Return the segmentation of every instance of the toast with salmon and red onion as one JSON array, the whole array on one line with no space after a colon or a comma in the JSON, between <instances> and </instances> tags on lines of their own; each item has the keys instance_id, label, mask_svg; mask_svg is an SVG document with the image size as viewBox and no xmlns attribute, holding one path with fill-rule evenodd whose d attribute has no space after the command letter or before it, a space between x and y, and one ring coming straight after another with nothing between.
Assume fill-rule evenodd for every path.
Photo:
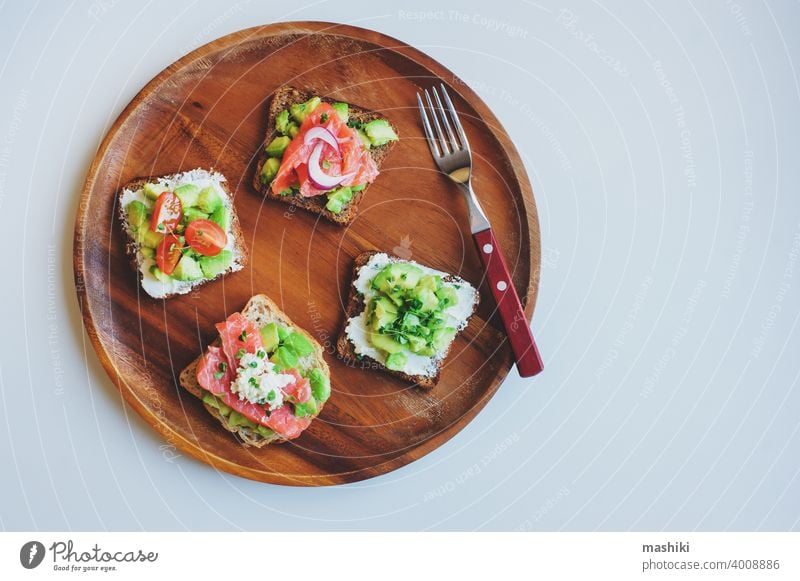
<instances>
[{"instance_id":1,"label":"toast with salmon and red onion","mask_svg":"<svg viewBox=\"0 0 800 581\"><path fill-rule=\"evenodd\" d=\"M317 214L336 224L347 225L355 219L359 205L369 186L377 177L382 164L398 139L397 129L378 112L318 95L311 91L284 86L274 93L268 107L266 136L259 152L254 179L254 187L266 197L296 206Z\"/></svg>"},{"instance_id":2,"label":"toast with salmon and red onion","mask_svg":"<svg viewBox=\"0 0 800 581\"><path fill-rule=\"evenodd\" d=\"M236 435L243 445L260 447L297 438L321 412L330 395L330 370L324 359L322 347L309 333L299 327L266 295L256 295L250 299L241 312L234 313L216 326L219 335L200 356L183 370L180 376L180 385L202 401L208 412L220 422L225 429Z\"/></svg>"}]
</instances>

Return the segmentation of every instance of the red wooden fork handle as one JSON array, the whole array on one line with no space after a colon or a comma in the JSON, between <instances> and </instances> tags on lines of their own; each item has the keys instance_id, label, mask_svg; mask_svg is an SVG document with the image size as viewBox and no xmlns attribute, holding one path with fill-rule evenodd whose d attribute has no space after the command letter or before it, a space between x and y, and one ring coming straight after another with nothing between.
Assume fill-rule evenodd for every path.
<instances>
[{"instance_id":1,"label":"red wooden fork handle","mask_svg":"<svg viewBox=\"0 0 800 581\"><path fill-rule=\"evenodd\" d=\"M472 234L485 268L489 283L514 354L519 375L523 377L530 377L542 371L543 363L506 264L491 228Z\"/></svg>"}]
</instances>

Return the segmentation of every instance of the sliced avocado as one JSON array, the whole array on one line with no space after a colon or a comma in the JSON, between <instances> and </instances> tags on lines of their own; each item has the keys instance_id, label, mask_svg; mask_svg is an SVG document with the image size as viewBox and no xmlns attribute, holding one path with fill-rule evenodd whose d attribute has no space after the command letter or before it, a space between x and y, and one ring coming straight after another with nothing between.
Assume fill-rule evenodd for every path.
<instances>
[{"instance_id":1,"label":"sliced avocado","mask_svg":"<svg viewBox=\"0 0 800 581\"><path fill-rule=\"evenodd\" d=\"M281 158L285 150L291 141L291 138L286 136L280 136L275 138L266 146L265 151L270 157Z\"/></svg>"},{"instance_id":2,"label":"sliced avocado","mask_svg":"<svg viewBox=\"0 0 800 581\"><path fill-rule=\"evenodd\" d=\"M295 353L299 357L304 357L314 353L314 348L311 342L301 333L294 331L284 341L284 345Z\"/></svg>"},{"instance_id":3,"label":"sliced avocado","mask_svg":"<svg viewBox=\"0 0 800 581\"><path fill-rule=\"evenodd\" d=\"M369 339L373 346L390 354L402 352L404 350L404 346L388 335L377 333L369 333Z\"/></svg>"},{"instance_id":4,"label":"sliced avocado","mask_svg":"<svg viewBox=\"0 0 800 581\"><path fill-rule=\"evenodd\" d=\"M441 277L437 275L425 275L419 280L418 286L423 288L427 288L435 292L441 288Z\"/></svg>"},{"instance_id":5,"label":"sliced avocado","mask_svg":"<svg viewBox=\"0 0 800 581\"><path fill-rule=\"evenodd\" d=\"M280 166L280 160L274 157L271 157L266 160L262 166L260 175L260 179L262 184L266 184L272 181L277 174Z\"/></svg>"},{"instance_id":6,"label":"sliced avocado","mask_svg":"<svg viewBox=\"0 0 800 581\"><path fill-rule=\"evenodd\" d=\"M339 102L332 104L332 107L336 112L343 123L347 123L349 119L349 107L347 103Z\"/></svg>"},{"instance_id":7,"label":"sliced avocado","mask_svg":"<svg viewBox=\"0 0 800 581\"><path fill-rule=\"evenodd\" d=\"M458 303L458 297L456 292L454 288L450 286L443 286L434 292L439 299L442 304L443 308L447 308L454 305Z\"/></svg>"},{"instance_id":8,"label":"sliced avocado","mask_svg":"<svg viewBox=\"0 0 800 581\"><path fill-rule=\"evenodd\" d=\"M398 137L394 130L387 120L383 119L376 119L364 125L363 129L372 146L380 146L392 141L398 140Z\"/></svg>"},{"instance_id":9,"label":"sliced avocado","mask_svg":"<svg viewBox=\"0 0 800 581\"><path fill-rule=\"evenodd\" d=\"M397 319L397 306L390 300L382 296L376 299L372 304L372 314L373 312L372 327L374 330L378 330L387 326Z\"/></svg>"},{"instance_id":10,"label":"sliced avocado","mask_svg":"<svg viewBox=\"0 0 800 581\"><path fill-rule=\"evenodd\" d=\"M202 401L218 410L220 414L226 417L229 416L232 411L232 409L224 403L216 396L209 392L205 392L203 395Z\"/></svg>"},{"instance_id":11,"label":"sliced avocado","mask_svg":"<svg viewBox=\"0 0 800 581\"><path fill-rule=\"evenodd\" d=\"M278 325L278 334L281 341L282 341L286 340L288 336L292 333L292 329L289 327L282 325Z\"/></svg>"},{"instance_id":12,"label":"sliced avocado","mask_svg":"<svg viewBox=\"0 0 800 581\"><path fill-rule=\"evenodd\" d=\"M299 127L298 125L294 123L290 123L288 127L287 132L288 136L292 138L296 137L299 132Z\"/></svg>"},{"instance_id":13,"label":"sliced avocado","mask_svg":"<svg viewBox=\"0 0 800 581\"><path fill-rule=\"evenodd\" d=\"M345 186L333 191L328 194L328 201L325 207L334 214L339 214L343 209L344 205L352 199L353 195L350 187Z\"/></svg>"},{"instance_id":14,"label":"sliced avocado","mask_svg":"<svg viewBox=\"0 0 800 581\"><path fill-rule=\"evenodd\" d=\"M154 259L155 255L155 250L152 248L141 246L139 250L144 258L153 259Z\"/></svg>"},{"instance_id":15,"label":"sliced avocado","mask_svg":"<svg viewBox=\"0 0 800 581\"><path fill-rule=\"evenodd\" d=\"M202 211L208 214L212 213L222 204L222 200L214 186L208 186L201 191L198 196L197 205Z\"/></svg>"},{"instance_id":16,"label":"sliced avocado","mask_svg":"<svg viewBox=\"0 0 800 581\"><path fill-rule=\"evenodd\" d=\"M196 184L185 184L173 190L180 200L183 208L188 208L196 205L200 189Z\"/></svg>"},{"instance_id":17,"label":"sliced avocado","mask_svg":"<svg viewBox=\"0 0 800 581\"><path fill-rule=\"evenodd\" d=\"M356 132L359 138L364 146L367 150L371 149L372 145L372 144L369 138L361 129L357 129Z\"/></svg>"},{"instance_id":18,"label":"sliced avocado","mask_svg":"<svg viewBox=\"0 0 800 581\"><path fill-rule=\"evenodd\" d=\"M309 379L311 386L311 388L314 399L320 402L324 402L330 397L330 382L326 375L318 368L314 368L309 375Z\"/></svg>"},{"instance_id":19,"label":"sliced avocado","mask_svg":"<svg viewBox=\"0 0 800 581\"><path fill-rule=\"evenodd\" d=\"M157 199L162 192L166 191L167 187L156 184L150 183L146 183L143 187L143 192L146 197L152 200Z\"/></svg>"},{"instance_id":20,"label":"sliced avocado","mask_svg":"<svg viewBox=\"0 0 800 581\"><path fill-rule=\"evenodd\" d=\"M185 222L188 223L197 219L206 219L209 217L208 214L196 207L189 207L184 210L184 214L183 214Z\"/></svg>"},{"instance_id":21,"label":"sliced avocado","mask_svg":"<svg viewBox=\"0 0 800 581\"><path fill-rule=\"evenodd\" d=\"M446 348L453 340L456 334L456 329L451 327L445 327L434 331L432 344L435 349L440 351Z\"/></svg>"},{"instance_id":22,"label":"sliced avocado","mask_svg":"<svg viewBox=\"0 0 800 581\"><path fill-rule=\"evenodd\" d=\"M155 249L160 243L164 236L164 235L153 231L149 228L142 228L137 232L136 241L142 246L143 246Z\"/></svg>"},{"instance_id":23,"label":"sliced avocado","mask_svg":"<svg viewBox=\"0 0 800 581\"><path fill-rule=\"evenodd\" d=\"M407 358L405 354L400 352L389 354L384 365L389 369L398 371L402 371L407 363Z\"/></svg>"},{"instance_id":24,"label":"sliced avocado","mask_svg":"<svg viewBox=\"0 0 800 581\"><path fill-rule=\"evenodd\" d=\"M406 289L412 289L416 286L423 274L423 271L418 267L412 264L406 263L396 263L391 265L393 278L395 278L399 287Z\"/></svg>"},{"instance_id":25,"label":"sliced avocado","mask_svg":"<svg viewBox=\"0 0 800 581\"><path fill-rule=\"evenodd\" d=\"M351 186L350 187L352 191L352 192L356 192L361 191L366 187L366 184L360 184Z\"/></svg>"},{"instance_id":26,"label":"sliced avocado","mask_svg":"<svg viewBox=\"0 0 800 581\"><path fill-rule=\"evenodd\" d=\"M147 208L144 203L134 200L127 205L125 209L128 223L133 230L138 230L141 226L147 222Z\"/></svg>"},{"instance_id":27,"label":"sliced avocado","mask_svg":"<svg viewBox=\"0 0 800 581\"><path fill-rule=\"evenodd\" d=\"M209 219L219 225L222 230L226 232L229 230L232 218L231 210L223 205L221 205L210 215Z\"/></svg>"},{"instance_id":28,"label":"sliced avocado","mask_svg":"<svg viewBox=\"0 0 800 581\"><path fill-rule=\"evenodd\" d=\"M318 407L315 398L311 397L307 402L295 404L295 411L294 415L299 418L316 415L318 412Z\"/></svg>"},{"instance_id":29,"label":"sliced avocado","mask_svg":"<svg viewBox=\"0 0 800 581\"><path fill-rule=\"evenodd\" d=\"M315 96L304 103L291 105L290 110L291 115L298 123L302 123L304 120L306 115L310 113L321 103L321 99Z\"/></svg>"},{"instance_id":30,"label":"sliced avocado","mask_svg":"<svg viewBox=\"0 0 800 581\"><path fill-rule=\"evenodd\" d=\"M256 428L256 424L238 412L232 410L227 418L229 426L234 427L243 427Z\"/></svg>"},{"instance_id":31,"label":"sliced avocado","mask_svg":"<svg viewBox=\"0 0 800 581\"><path fill-rule=\"evenodd\" d=\"M163 283L167 283L171 282L172 278L168 275L164 273L159 269L157 265L153 264L150 268L150 272L159 282Z\"/></svg>"},{"instance_id":32,"label":"sliced avocado","mask_svg":"<svg viewBox=\"0 0 800 581\"><path fill-rule=\"evenodd\" d=\"M280 345L270 358L271 362L281 367L281 369L286 369L295 368L297 365L298 358L296 354L288 348Z\"/></svg>"},{"instance_id":33,"label":"sliced avocado","mask_svg":"<svg viewBox=\"0 0 800 581\"><path fill-rule=\"evenodd\" d=\"M289 122L289 111L285 109L278 113L275 120L275 127L277 131L285 135L287 134Z\"/></svg>"},{"instance_id":34,"label":"sliced avocado","mask_svg":"<svg viewBox=\"0 0 800 581\"><path fill-rule=\"evenodd\" d=\"M436 352L432 347L428 346L426 346L418 351L417 354L421 356L430 357L435 356Z\"/></svg>"},{"instance_id":35,"label":"sliced avocado","mask_svg":"<svg viewBox=\"0 0 800 581\"><path fill-rule=\"evenodd\" d=\"M274 352L277 348L279 343L278 328L276 323L272 322L262 327L260 331L264 348L268 352Z\"/></svg>"},{"instance_id":36,"label":"sliced avocado","mask_svg":"<svg viewBox=\"0 0 800 581\"><path fill-rule=\"evenodd\" d=\"M439 300L433 291L427 288L419 288L414 290L415 296L421 303L420 309L425 312L431 312L438 308Z\"/></svg>"},{"instance_id":37,"label":"sliced avocado","mask_svg":"<svg viewBox=\"0 0 800 581\"><path fill-rule=\"evenodd\" d=\"M413 335L408 335L409 343L409 350L414 353L418 353L427 347L426 339Z\"/></svg>"},{"instance_id":38,"label":"sliced avocado","mask_svg":"<svg viewBox=\"0 0 800 581\"><path fill-rule=\"evenodd\" d=\"M204 274L200 266L196 260L187 255L181 257L172 275L175 279L183 281L189 281L203 278Z\"/></svg>"},{"instance_id":39,"label":"sliced avocado","mask_svg":"<svg viewBox=\"0 0 800 581\"><path fill-rule=\"evenodd\" d=\"M215 256L201 256L197 261L199 264L204 277L211 279L226 271L230 266L233 260L233 253L228 250L223 250Z\"/></svg>"}]
</instances>

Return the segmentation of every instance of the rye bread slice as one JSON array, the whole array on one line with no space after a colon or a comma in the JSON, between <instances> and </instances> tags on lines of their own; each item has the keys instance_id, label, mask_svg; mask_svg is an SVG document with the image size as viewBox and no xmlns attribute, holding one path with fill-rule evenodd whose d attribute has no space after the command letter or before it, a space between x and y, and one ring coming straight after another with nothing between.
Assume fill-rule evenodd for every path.
<instances>
[{"instance_id":1,"label":"rye bread slice","mask_svg":"<svg viewBox=\"0 0 800 581\"><path fill-rule=\"evenodd\" d=\"M315 351L309 357L313 363L313 367L319 367L330 382L330 370L324 358L322 346L305 330L294 324L288 316L266 295L260 294L252 297L241 311L242 315L260 327L271 322L293 327L295 331L302 333L313 345ZM208 412L220 422L225 429L235 435L244 446L253 446L259 448L272 443L282 443L287 440L276 433L269 437L265 437L248 427L242 426L231 426L228 420L215 408L209 404L203 403ZM196 372L202 354L189 364L180 374L179 382L182 387L201 400L205 392L196 380ZM218 336L211 344L216 345L221 344ZM325 404L320 402L317 417L322 410Z\"/></svg>"},{"instance_id":2,"label":"rye bread slice","mask_svg":"<svg viewBox=\"0 0 800 581\"><path fill-rule=\"evenodd\" d=\"M125 249L130 259L130 263L134 271L138 273L140 285L143 277L140 268L142 258L138 251L140 246L135 240L131 229L128 224L126 211L121 201L126 190L136 191L142 188L146 183L157 183L164 179L176 180L181 177L192 172L202 171L212 174L219 173L212 170L204 170L198 169L159 176L152 176L135 178L122 186L117 195L118 215L128 239ZM227 180L222 180L218 183L228 199L231 212L231 219L230 234L234 239L234 245L239 256L237 260L227 269L212 279L202 278L187 285L188 292L204 284L218 279L230 273L243 269L248 260L248 251L245 243L237 213L233 201L233 197L227 184ZM168 293L163 296L152 297L158 299L167 299L183 293ZM146 294L150 294L142 287Z\"/></svg>"},{"instance_id":3,"label":"rye bread slice","mask_svg":"<svg viewBox=\"0 0 800 581\"><path fill-rule=\"evenodd\" d=\"M269 184L262 184L260 178L261 169L268 157L265 152L266 145L279 135L275 128L275 118L283 110L294 104L304 103L316 94L313 92L288 86L284 86L276 90L270 101L268 108L266 136L259 150L253 182L255 189L263 194L266 198L280 201L320 215L327 220L338 225L348 225L355 219L359 205L370 185L359 192L354 192L353 197L344 207L341 213L335 214L326 209L327 197L323 195L312 197L304 197L297 193L283 196L273 193ZM350 119L363 123L384 117L379 113L348 102ZM396 142L392 141L384 145L370 148L369 152L379 169ZM322 101L333 104L338 100L319 95ZM398 135L397 128L391 125Z\"/></svg>"},{"instance_id":4,"label":"rye bread slice","mask_svg":"<svg viewBox=\"0 0 800 581\"><path fill-rule=\"evenodd\" d=\"M355 258L346 306L344 322L336 344L337 354L348 365L358 364L356 362L367 360L370 369L376 369L401 378L406 381L427 389L433 388L439 381L442 365L449 355L457 337L463 332L463 328L458 332L446 350L439 358L434 375L410 375L406 373L389 369L380 362L371 357L358 355L353 344L349 339L346 333L346 328L350 319L360 314L366 307L363 296L358 293L354 284L358 277L360 269L369 262L371 257L382 252L374 251L368 251L360 254ZM472 285L458 276L447 274L442 277L443 282L464 284L468 285L474 289ZM475 288L475 296L476 300L467 321L473 316L480 300L480 294ZM418 264L413 261L406 260L388 253L384 253L394 260Z\"/></svg>"}]
</instances>

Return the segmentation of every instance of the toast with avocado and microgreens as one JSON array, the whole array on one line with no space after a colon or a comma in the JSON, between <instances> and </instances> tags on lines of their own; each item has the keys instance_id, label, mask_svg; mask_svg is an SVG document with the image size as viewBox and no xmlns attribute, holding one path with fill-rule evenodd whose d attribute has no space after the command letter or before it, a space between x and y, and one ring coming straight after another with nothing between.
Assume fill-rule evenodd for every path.
<instances>
[{"instance_id":1,"label":"toast with avocado and microgreens","mask_svg":"<svg viewBox=\"0 0 800 581\"><path fill-rule=\"evenodd\" d=\"M134 179L121 188L118 199L119 215L128 238L126 248L144 291L154 298L167 298L187 293L202 284L243 268L247 260L247 251L231 196L224 175L200 168L170 175Z\"/></svg>"},{"instance_id":2,"label":"toast with avocado and microgreens","mask_svg":"<svg viewBox=\"0 0 800 581\"><path fill-rule=\"evenodd\" d=\"M479 302L479 293L471 284L459 277L381 252L366 252L356 256L343 328L337 341L337 353L347 364L356 364L362 360L370 361L370 367L377 368L429 389L437 384L442 366L450 352L456 336L466 327Z\"/></svg>"},{"instance_id":3,"label":"toast with avocado and microgreens","mask_svg":"<svg viewBox=\"0 0 800 581\"><path fill-rule=\"evenodd\" d=\"M259 153L254 179L254 187L268 198L291 204L317 214L336 224L347 225L355 219L359 205L369 186L378 176L380 167L398 139L397 129L380 114L362 107L318 95L311 91L285 86L278 89L271 98L268 110L266 136Z\"/></svg>"},{"instance_id":4,"label":"toast with avocado and microgreens","mask_svg":"<svg viewBox=\"0 0 800 581\"><path fill-rule=\"evenodd\" d=\"M202 401L208 412L219 421L226 430L236 435L243 445L259 447L297 438L321 412L330 395L330 372L319 343L308 333L299 327L266 295L256 295L251 298L241 312L234 313L217 325L218 336L203 354L185 368L180 375L180 385Z\"/></svg>"}]
</instances>

